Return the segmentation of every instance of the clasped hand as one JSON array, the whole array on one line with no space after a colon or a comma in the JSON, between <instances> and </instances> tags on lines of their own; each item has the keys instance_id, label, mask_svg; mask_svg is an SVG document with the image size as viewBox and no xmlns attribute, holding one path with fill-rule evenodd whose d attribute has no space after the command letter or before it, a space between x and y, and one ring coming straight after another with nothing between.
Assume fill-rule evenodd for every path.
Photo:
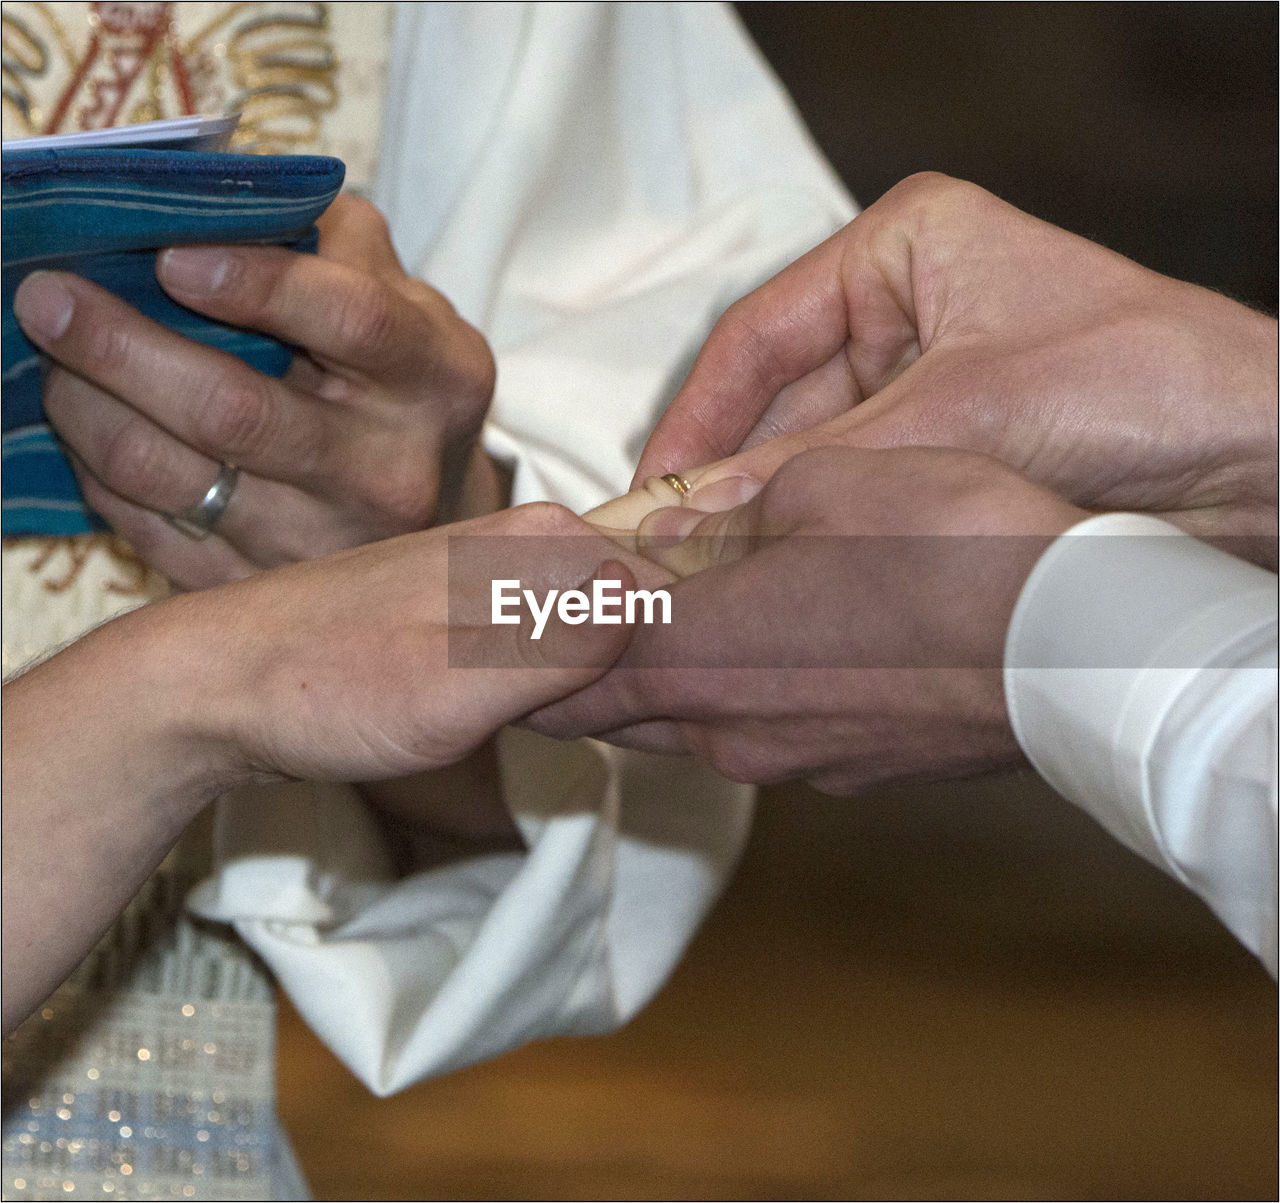
<instances>
[{"instance_id":1,"label":"clasped hand","mask_svg":"<svg viewBox=\"0 0 1280 1203\"><path fill-rule=\"evenodd\" d=\"M640 630L616 669L587 690L533 716L537 728L561 736L591 734L652 749L697 752L734 778L758 782L803 776L830 792L847 793L896 777L960 774L1011 762L1019 756L1005 708L1000 669L1005 635L1021 587L1047 541L1097 510L1131 509L1151 512L1267 566L1276 564L1276 322L1204 289L1162 277L1094 244L1037 220L970 184L928 174L903 182L839 233L730 308L716 326L641 457L634 491L586 515L596 526L686 578L673 588L674 627ZM673 492L658 477L678 473L688 488Z\"/></svg>"}]
</instances>

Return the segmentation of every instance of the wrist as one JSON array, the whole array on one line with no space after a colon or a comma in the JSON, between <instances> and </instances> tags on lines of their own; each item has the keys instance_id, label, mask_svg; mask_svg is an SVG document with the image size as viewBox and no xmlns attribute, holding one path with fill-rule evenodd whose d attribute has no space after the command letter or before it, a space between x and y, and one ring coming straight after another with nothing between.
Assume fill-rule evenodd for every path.
<instances>
[{"instance_id":1,"label":"wrist","mask_svg":"<svg viewBox=\"0 0 1280 1203\"><path fill-rule=\"evenodd\" d=\"M233 641L201 637L197 613L205 607L208 593L180 596L137 610L100 627L41 668L56 668L63 679L46 681L44 688L83 690L85 681L110 681L110 704L103 722L137 771L137 788L160 806L186 821L208 802L253 774L234 736L232 708Z\"/></svg>"},{"instance_id":2,"label":"wrist","mask_svg":"<svg viewBox=\"0 0 1280 1203\"><path fill-rule=\"evenodd\" d=\"M511 494L511 476L510 471L493 459L478 441L471 448L455 486L444 491L434 525L445 525L484 516L509 507Z\"/></svg>"},{"instance_id":3,"label":"wrist","mask_svg":"<svg viewBox=\"0 0 1280 1203\"><path fill-rule=\"evenodd\" d=\"M1212 293L1206 303L1217 322L1206 319L1202 324L1208 335L1198 343L1199 359L1188 366L1187 377L1198 381L1199 410L1206 415L1199 445L1203 469L1185 504L1163 515L1192 535L1221 544L1224 550L1273 570L1276 566L1277 501L1277 321Z\"/></svg>"}]
</instances>

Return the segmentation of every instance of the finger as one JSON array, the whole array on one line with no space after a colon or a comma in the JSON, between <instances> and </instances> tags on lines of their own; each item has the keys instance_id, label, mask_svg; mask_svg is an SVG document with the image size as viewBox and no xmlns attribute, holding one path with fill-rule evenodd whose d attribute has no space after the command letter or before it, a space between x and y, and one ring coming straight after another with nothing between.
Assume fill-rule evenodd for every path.
<instances>
[{"instance_id":1,"label":"finger","mask_svg":"<svg viewBox=\"0 0 1280 1203\"><path fill-rule=\"evenodd\" d=\"M592 737L622 748L662 755L688 755L694 748L686 732L686 725L675 721L658 719L635 723L610 730L594 731ZM548 707L535 711L520 721L518 725L555 738L574 738L579 732L562 731L556 719L557 703L553 703Z\"/></svg>"},{"instance_id":2,"label":"finger","mask_svg":"<svg viewBox=\"0 0 1280 1203\"><path fill-rule=\"evenodd\" d=\"M128 403L182 442L217 461L233 463L265 477L318 487L335 475L330 459L354 440L349 420L342 411L305 397L248 367L235 356L197 344L142 316L118 298L83 279L66 273L36 272L25 279L15 295L14 310L31 340L71 371Z\"/></svg>"},{"instance_id":3,"label":"finger","mask_svg":"<svg viewBox=\"0 0 1280 1203\"><path fill-rule=\"evenodd\" d=\"M628 646L634 628L624 621L616 624L570 623L554 612L539 634L526 613L519 625L478 625L450 628L448 656L451 677L459 671L460 691L454 694L457 715L482 740L504 725L586 687L603 676ZM605 561L578 589L589 596L595 581L615 583L619 589L635 588L635 576L618 561Z\"/></svg>"},{"instance_id":4,"label":"finger","mask_svg":"<svg viewBox=\"0 0 1280 1203\"><path fill-rule=\"evenodd\" d=\"M219 475L223 464L185 445L137 411L92 384L58 367L47 378L44 400L47 416L83 469L113 495L166 517L182 513L196 505ZM333 507L292 487L242 471L217 525L218 534L254 564L265 568L347 546L346 521Z\"/></svg>"},{"instance_id":5,"label":"finger","mask_svg":"<svg viewBox=\"0 0 1280 1203\"><path fill-rule=\"evenodd\" d=\"M756 424L743 439L740 450L746 450L772 439L823 424L829 420L846 413L862 401L862 394L855 379L845 343L824 365L782 389Z\"/></svg>"},{"instance_id":6,"label":"finger","mask_svg":"<svg viewBox=\"0 0 1280 1203\"><path fill-rule=\"evenodd\" d=\"M320 237L318 253L324 259L385 276L404 275L403 267L394 249L385 217L370 201L348 194L340 194L316 222Z\"/></svg>"},{"instance_id":7,"label":"finger","mask_svg":"<svg viewBox=\"0 0 1280 1203\"><path fill-rule=\"evenodd\" d=\"M170 248L157 257L157 276L164 289L180 303L219 321L264 332L305 349L324 366L351 370L378 380L429 380L456 359L450 342L474 336L444 297L418 282L411 301L405 292L364 268L277 247L201 246Z\"/></svg>"},{"instance_id":8,"label":"finger","mask_svg":"<svg viewBox=\"0 0 1280 1203\"><path fill-rule=\"evenodd\" d=\"M161 427L108 392L56 365L46 378L43 400L46 416L65 444L73 451L82 465L111 491L140 506L170 514L195 506L219 471L220 462L181 443Z\"/></svg>"},{"instance_id":9,"label":"finger","mask_svg":"<svg viewBox=\"0 0 1280 1203\"><path fill-rule=\"evenodd\" d=\"M714 488L700 489L701 478L708 469L695 469L680 477L680 488L674 488L663 478L649 478L640 488L606 502L583 515L583 519L624 551L637 553L636 531L648 515L676 504L691 505L705 512L733 508L758 493L762 483L747 476L718 476ZM692 498L696 495L699 501L694 505Z\"/></svg>"},{"instance_id":10,"label":"finger","mask_svg":"<svg viewBox=\"0 0 1280 1203\"><path fill-rule=\"evenodd\" d=\"M635 481L717 460L735 452L783 388L829 361L848 339L849 322L840 276L841 244L837 237L824 242L732 306L714 326L687 379L658 424L642 454Z\"/></svg>"},{"instance_id":11,"label":"finger","mask_svg":"<svg viewBox=\"0 0 1280 1203\"><path fill-rule=\"evenodd\" d=\"M858 433L864 428L863 416L888 396L887 390L849 412L818 425L766 440L723 460L689 472L690 490L684 499L685 506L706 511L719 511L740 504L757 493L772 481L776 474L798 457L824 448L881 445L874 442L859 442Z\"/></svg>"},{"instance_id":12,"label":"finger","mask_svg":"<svg viewBox=\"0 0 1280 1203\"><path fill-rule=\"evenodd\" d=\"M739 507L710 515L690 508L671 508L655 511L643 520L636 534L637 551L679 577L686 577L716 566L733 563L752 553L759 544L764 501L761 495Z\"/></svg>"},{"instance_id":13,"label":"finger","mask_svg":"<svg viewBox=\"0 0 1280 1203\"><path fill-rule=\"evenodd\" d=\"M594 737L619 747L660 755L687 755L695 750L687 732L687 725L670 720L653 720L598 733Z\"/></svg>"},{"instance_id":14,"label":"finger","mask_svg":"<svg viewBox=\"0 0 1280 1203\"><path fill-rule=\"evenodd\" d=\"M71 459L85 502L120 534L146 563L167 578L179 589L192 590L215 586L252 575L259 569L218 535L212 534L203 540L196 541L178 531L156 512L133 503L109 490L81 464L73 454Z\"/></svg>"},{"instance_id":15,"label":"finger","mask_svg":"<svg viewBox=\"0 0 1280 1203\"><path fill-rule=\"evenodd\" d=\"M602 504L583 514L583 520L602 531L633 532L639 525L642 519L655 510L679 504L688 490L688 479L682 478L677 486L660 477L650 477L629 492Z\"/></svg>"},{"instance_id":16,"label":"finger","mask_svg":"<svg viewBox=\"0 0 1280 1203\"><path fill-rule=\"evenodd\" d=\"M990 453L1007 427L984 398L958 393L948 374L948 353L933 358L913 363L907 370L858 405L819 424L758 440L754 431L737 454L687 473L691 487L684 504L703 509L718 509L717 499L726 492L767 482L789 462L811 451L829 448L876 450L910 446L953 446Z\"/></svg>"}]
</instances>

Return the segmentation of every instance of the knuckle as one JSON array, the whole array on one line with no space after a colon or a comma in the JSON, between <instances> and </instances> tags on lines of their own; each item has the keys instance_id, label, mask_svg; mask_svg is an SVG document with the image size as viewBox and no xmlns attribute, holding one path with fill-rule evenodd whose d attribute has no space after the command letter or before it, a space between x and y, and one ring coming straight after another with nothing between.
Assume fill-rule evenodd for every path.
<instances>
[{"instance_id":1,"label":"knuckle","mask_svg":"<svg viewBox=\"0 0 1280 1203\"><path fill-rule=\"evenodd\" d=\"M436 506L436 482L422 467L419 462L405 462L380 470L366 485L366 500L382 521L399 533L423 529L430 525Z\"/></svg>"},{"instance_id":2,"label":"knuckle","mask_svg":"<svg viewBox=\"0 0 1280 1203\"><path fill-rule=\"evenodd\" d=\"M455 373L457 390L462 397L470 401L478 401L487 406L496 386L496 360L488 343L481 333L469 325L466 325L464 352L458 358Z\"/></svg>"},{"instance_id":3,"label":"knuckle","mask_svg":"<svg viewBox=\"0 0 1280 1203\"><path fill-rule=\"evenodd\" d=\"M725 312L717 326L721 338L716 351L731 362L735 360L746 365L751 376L763 387L775 390L789 382L792 373L776 341L767 335L761 323L762 315L758 300L752 293L736 302Z\"/></svg>"},{"instance_id":4,"label":"knuckle","mask_svg":"<svg viewBox=\"0 0 1280 1203\"><path fill-rule=\"evenodd\" d=\"M905 177L891 189L889 193L900 193L906 195L924 195L935 194L946 191L950 186L962 182L940 171L925 170L913 173Z\"/></svg>"},{"instance_id":5,"label":"knuckle","mask_svg":"<svg viewBox=\"0 0 1280 1203\"><path fill-rule=\"evenodd\" d=\"M379 208L366 198L344 193L334 200L330 210L336 217L344 222L363 227L371 232L389 235L389 227L385 217Z\"/></svg>"},{"instance_id":6,"label":"knuckle","mask_svg":"<svg viewBox=\"0 0 1280 1203\"><path fill-rule=\"evenodd\" d=\"M987 190L972 182L933 171L924 171L908 176L885 195L885 199L910 210L924 210L932 212L969 212L984 205L993 198Z\"/></svg>"},{"instance_id":7,"label":"knuckle","mask_svg":"<svg viewBox=\"0 0 1280 1203\"><path fill-rule=\"evenodd\" d=\"M234 460L253 457L258 451L268 445L273 437L274 411L265 380L252 373L232 372L214 374L197 400L196 421L198 436L209 451L220 458Z\"/></svg>"},{"instance_id":8,"label":"knuckle","mask_svg":"<svg viewBox=\"0 0 1280 1203\"><path fill-rule=\"evenodd\" d=\"M104 485L115 493L143 502L160 499L170 475L159 440L144 436L135 423L126 423L112 438L106 448L101 467L100 475Z\"/></svg>"},{"instance_id":9,"label":"knuckle","mask_svg":"<svg viewBox=\"0 0 1280 1203\"><path fill-rule=\"evenodd\" d=\"M132 346L131 334L126 326L114 321L94 321L88 324L85 346L86 367L91 374L114 377L122 373L130 362Z\"/></svg>"},{"instance_id":10,"label":"knuckle","mask_svg":"<svg viewBox=\"0 0 1280 1203\"><path fill-rule=\"evenodd\" d=\"M350 352L367 354L380 352L391 344L395 327L395 309L391 292L376 277L359 275L353 278L337 302L336 327L338 340Z\"/></svg>"},{"instance_id":11,"label":"knuckle","mask_svg":"<svg viewBox=\"0 0 1280 1203\"><path fill-rule=\"evenodd\" d=\"M580 535L584 533L592 533L582 520L568 508L557 503L543 501L524 504L509 511L520 533L543 535Z\"/></svg>"}]
</instances>

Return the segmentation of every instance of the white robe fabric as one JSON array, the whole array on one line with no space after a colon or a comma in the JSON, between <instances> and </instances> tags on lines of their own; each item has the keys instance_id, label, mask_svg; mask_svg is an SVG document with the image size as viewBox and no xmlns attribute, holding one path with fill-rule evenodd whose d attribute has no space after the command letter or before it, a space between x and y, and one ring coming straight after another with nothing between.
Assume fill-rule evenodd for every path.
<instances>
[{"instance_id":1,"label":"white robe fabric","mask_svg":"<svg viewBox=\"0 0 1280 1203\"><path fill-rule=\"evenodd\" d=\"M721 310L850 219L853 203L810 140L782 90L728 8L711 4L417 4L397 6L374 199L387 215L401 260L444 294L491 340L499 377L485 446L514 469L514 502L551 498L581 512L625 490L645 439ZM351 789L304 785L240 790L219 803L216 871L189 900L199 915L228 922L264 958L313 1028L373 1091L384 1094L544 1035L607 1031L630 1018L662 984L722 886L746 839L751 792L695 764L507 731L499 745L505 799L528 844L528 854L487 855L399 880L372 818Z\"/></svg>"}]
</instances>

